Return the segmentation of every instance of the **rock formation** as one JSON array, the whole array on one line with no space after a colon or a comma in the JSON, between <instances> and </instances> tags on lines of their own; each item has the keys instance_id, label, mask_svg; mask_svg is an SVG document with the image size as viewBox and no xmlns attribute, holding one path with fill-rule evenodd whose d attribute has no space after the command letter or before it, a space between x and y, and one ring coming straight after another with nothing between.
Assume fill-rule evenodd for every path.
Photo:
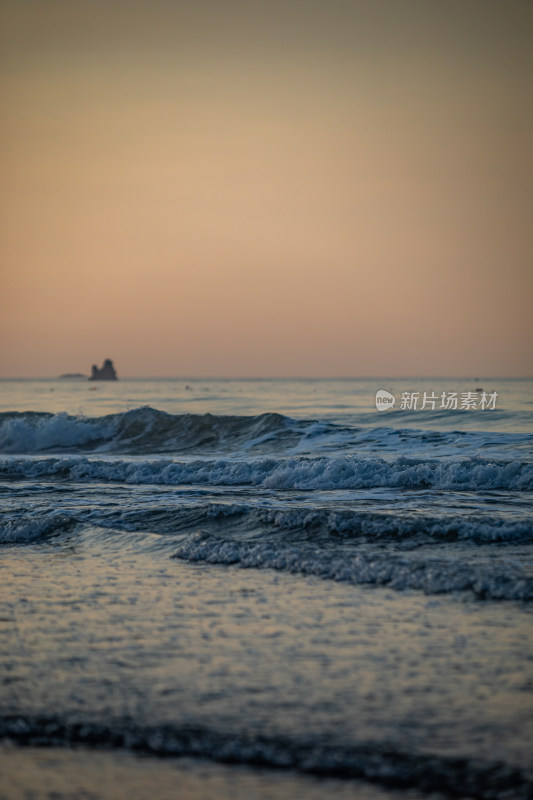
<instances>
[{"instance_id":1,"label":"rock formation","mask_svg":"<svg viewBox=\"0 0 533 800\"><path fill-rule=\"evenodd\" d=\"M106 359L103 364L103 365L100 369L95 365L92 366L91 377L90 375L89 380L117 380L117 375L113 363L111 359Z\"/></svg>"}]
</instances>

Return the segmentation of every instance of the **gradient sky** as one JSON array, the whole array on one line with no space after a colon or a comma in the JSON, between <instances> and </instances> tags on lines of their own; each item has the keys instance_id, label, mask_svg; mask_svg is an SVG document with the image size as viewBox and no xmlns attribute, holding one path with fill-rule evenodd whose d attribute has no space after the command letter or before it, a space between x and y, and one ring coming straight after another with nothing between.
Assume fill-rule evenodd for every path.
<instances>
[{"instance_id":1,"label":"gradient sky","mask_svg":"<svg viewBox=\"0 0 533 800\"><path fill-rule=\"evenodd\" d=\"M121 376L223 376L532 375L533 235L533 3L529 0L225 0L0 0L1 122L0 376L46 376L71 371L89 372L92 363L113 357Z\"/></svg>"}]
</instances>

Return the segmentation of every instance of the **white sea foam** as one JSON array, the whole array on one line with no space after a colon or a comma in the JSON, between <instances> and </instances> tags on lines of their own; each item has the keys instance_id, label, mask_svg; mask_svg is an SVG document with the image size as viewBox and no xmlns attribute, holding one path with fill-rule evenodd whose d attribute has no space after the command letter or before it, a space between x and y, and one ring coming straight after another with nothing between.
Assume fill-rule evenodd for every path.
<instances>
[{"instance_id":1,"label":"white sea foam","mask_svg":"<svg viewBox=\"0 0 533 800\"><path fill-rule=\"evenodd\" d=\"M7 477L54 477L68 480L109 481L131 484L253 486L275 490L345 490L378 487L412 488L437 488L443 490L494 490L529 491L533 489L533 464L519 461L497 461L479 458L465 458L449 460L400 458L387 460L380 458L359 458L348 455L336 458L226 459L200 459L185 461L163 458L143 459L91 458L78 456L25 458L5 457L0 459L0 475Z\"/></svg>"},{"instance_id":2,"label":"white sea foam","mask_svg":"<svg viewBox=\"0 0 533 800\"><path fill-rule=\"evenodd\" d=\"M318 547L282 545L278 542L241 542L223 539L198 532L180 545L172 557L191 562L222 565L234 565L243 568L269 569L355 584L367 584L386 587L399 591L410 589L419 590L429 594L437 594L468 591L481 598L495 600L533 600L533 579L514 565L460 564L457 560L407 558L391 554L356 555Z\"/></svg>"}]
</instances>

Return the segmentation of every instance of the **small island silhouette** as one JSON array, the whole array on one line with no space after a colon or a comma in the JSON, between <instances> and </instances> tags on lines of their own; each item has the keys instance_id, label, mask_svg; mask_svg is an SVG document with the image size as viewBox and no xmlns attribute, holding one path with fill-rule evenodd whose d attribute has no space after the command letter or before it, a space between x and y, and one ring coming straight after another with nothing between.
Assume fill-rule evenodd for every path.
<instances>
[{"instance_id":1,"label":"small island silhouette","mask_svg":"<svg viewBox=\"0 0 533 800\"><path fill-rule=\"evenodd\" d=\"M111 359L105 359L105 360L101 368L98 368L96 364L92 366L91 375L88 379L92 381L95 380L117 380L117 374Z\"/></svg>"}]
</instances>

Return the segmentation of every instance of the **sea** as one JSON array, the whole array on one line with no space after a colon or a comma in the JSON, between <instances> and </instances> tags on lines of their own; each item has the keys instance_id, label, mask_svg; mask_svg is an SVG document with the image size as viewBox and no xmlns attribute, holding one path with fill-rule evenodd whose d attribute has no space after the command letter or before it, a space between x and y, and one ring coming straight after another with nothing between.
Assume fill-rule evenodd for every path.
<instances>
[{"instance_id":1,"label":"sea","mask_svg":"<svg viewBox=\"0 0 533 800\"><path fill-rule=\"evenodd\" d=\"M520 800L533 796L533 380L476 378L283 379L134 379L110 382L76 379L0 380L0 798L214 798L218 800L348 798L370 800L433 797ZM377 409L375 395L390 398Z\"/></svg>"}]
</instances>

